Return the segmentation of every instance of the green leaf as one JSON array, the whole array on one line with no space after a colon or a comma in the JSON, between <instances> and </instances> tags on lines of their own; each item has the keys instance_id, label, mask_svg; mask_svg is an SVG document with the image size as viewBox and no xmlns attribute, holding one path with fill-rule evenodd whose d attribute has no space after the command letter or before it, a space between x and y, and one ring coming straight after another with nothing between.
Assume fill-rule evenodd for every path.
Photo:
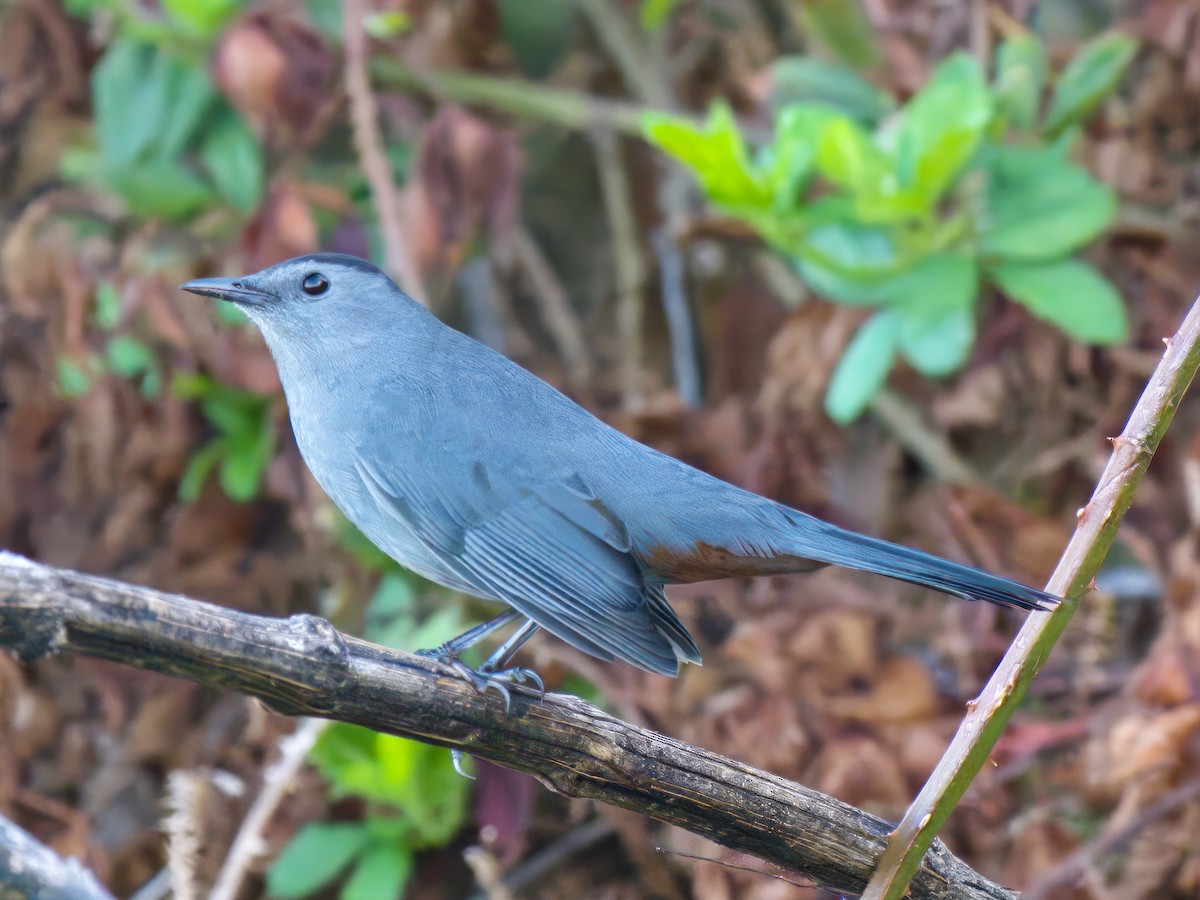
<instances>
[{"instance_id":1,"label":"green leaf","mask_svg":"<svg viewBox=\"0 0 1200 900\"><path fill-rule=\"evenodd\" d=\"M202 159L220 193L240 212L250 213L257 209L263 190L264 157L260 143L241 118L230 110L220 119L206 135L201 150Z\"/></svg>"},{"instance_id":2,"label":"green leaf","mask_svg":"<svg viewBox=\"0 0 1200 900\"><path fill-rule=\"evenodd\" d=\"M186 32L201 38L213 37L243 6L243 0L162 0L162 6L169 18Z\"/></svg>"},{"instance_id":3,"label":"green leaf","mask_svg":"<svg viewBox=\"0 0 1200 900\"><path fill-rule=\"evenodd\" d=\"M672 12L679 4L680 0L643 0L639 10L639 20L642 28L651 33L656 33L665 25Z\"/></svg>"},{"instance_id":4,"label":"green leaf","mask_svg":"<svg viewBox=\"0 0 1200 900\"><path fill-rule=\"evenodd\" d=\"M1054 137L1070 126L1080 122L1113 93L1119 80L1136 55L1138 44L1134 38L1123 34L1110 34L1088 42L1070 61L1058 79L1043 127L1043 134Z\"/></svg>"},{"instance_id":5,"label":"green leaf","mask_svg":"<svg viewBox=\"0 0 1200 900\"><path fill-rule=\"evenodd\" d=\"M191 169L177 161L165 159L151 159L126 168L109 172L106 176L106 184L123 199L132 214L143 217L160 217L176 220L186 218L212 201L212 194L205 182Z\"/></svg>"},{"instance_id":6,"label":"green leaf","mask_svg":"<svg viewBox=\"0 0 1200 900\"><path fill-rule=\"evenodd\" d=\"M828 123L820 133L816 161L817 168L826 178L857 196L875 197L895 190L896 184L890 160L876 145L863 128L848 118L838 118Z\"/></svg>"},{"instance_id":7,"label":"green leaf","mask_svg":"<svg viewBox=\"0 0 1200 900\"><path fill-rule=\"evenodd\" d=\"M1039 38L1031 34L1020 34L1008 38L1001 45L997 53L995 81L992 87L996 108L1021 130L1031 130L1036 120L1047 76L1047 63L1045 47Z\"/></svg>"},{"instance_id":8,"label":"green leaf","mask_svg":"<svg viewBox=\"0 0 1200 900\"><path fill-rule=\"evenodd\" d=\"M109 368L119 376L130 378L154 369L157 361L150 347L138 340L129 336L121 335L113 338L107 343L106 354Z\"/></svg>"},{"instance_id":9,"label":"green leaf","mask_svg":"<svg viewBox=\"0 0 1200 900\"><path fill-rule=\"evenodd\" d=\"M224 439L214 439L194 454L188 463L181 478L178 490L179 498L187 503L196 502L208 476L227 451Z\"/></svg>"},{"instance_id":10,"label":"green leaf","mask_svg":"<svg viewBox=\"0 0 1200 900\"><path fill-rule=\"evenodd\" d=\"M64 397L73 399L85 395L90 387L90 377L84 367L67 355L59 355L56 360L57 391Z\"/></svg>"},{"instance_id":11,"label":"green leaf","mask_svg":"<svg viewBox=\"0 0 1200 900\"><path fill-rule=\"evenodd\" d=\"M984 171L987 175L986 204L979 231L980 250L987 257L1018 261L1046 261L1066 256L1095 239L1110 225L1117 212L1117 200L1113 191L1095 180L1085 170L1066 161L1056 147L1036 149L1009 146L993 148L988 155Z\"/></svg>"},{"instance_id":12,"label":"green leaf","mask_svg":"<svg viewBox=\"0 0 1200 900\"><path fill-rule=\"evenodd\" d=\"M284 899L304 897L331 883L363 850L370 834L362 823L313 823L303 827L295 834L267 872L267 890L271 896Z\"/></svg>"},{"instance_id":13,"label":"green leaf","mask_svg":"<svg viewBox=\"0 0 1200 900\"><path fill-rule=\"evenodd\" d=\"M257 496L263 475L270 459L251 449L235 450L231 449L222 461L219 472L219 482L228 497L238 503L250 502Z\"/></svg>"},{"instance_id":14,"label":"green leaf","mask_svg":"<svg viewBox=\"0 0 1200 900\"><path fill-rule=\"evenodd\" d=\"M97 285L95 297L96 306L94 316L96 324L101 328L107 330L114 328L119 322L121 310L121 298L112 282L104 281Z\"/></svg>"},{"instance_id":15,"label":"green leaf","mask_svg":"<svg viewBox=\"0 0 1200 900\"><path fill-rule=\"evenodd\" d=\"M217 320L224 325L234 327L240 327L249 323L249 318L243 310L234 303L219 300L214 307Z\"/></svg>"},{"instance_id":16,"label":"green leaf","mask_svg":"<svg viewBox=\"0 0 1200 900\"><path fill-rule=\"evenodd\" d=\"M874 305L885 301L885 285L901 271L902 264L889 233L884 229L849 221L819 225L808 232L804 241L795 251L796 264L801 274L814 290L827 297L850 305Z\"/></svg>"},{"instance_id":17,"label":"green leaf","mask_svg":"<svg viewBox=\"0 0 1200 900\"><path fill-rule=\"evenodd\" d=\"M388 843L377 843L369 846L359 859L352 874L343 887L340 894L341 900L386 900L392 898L399 900L412 873L414 862L412 851L396 842Z\"/></svg>"},{"instance_id":18,"label":"green leaf","mask_svg":"<svg viewBox=\"0 0 1200 900\"><path fill-rule=\"evenodd\" d=\"M160 129L154 141L156 155L166 158L174 158L187 147L202 119L218 96L205 68L198 63L166 57L160 54L163 64L167 103Z\"/></svg>"},{"instance_id":19,"label":"green leaf","mask_svg":"<svg viewBox=\"0 0 1200 900\"><path fill-rule=\"evenodd\" d=\"M825 396L825 410L832 420L840 424L846 424L858 417L884 383L894 362L898 343L899 319L893 311L884 311L875 315L861 327L844 352L834 371Z\"/></svg>"},{"instance_id":20,"label":"green leaf","mask_svg":"<svg viewBox=\"0 0 1200 900\"><path fill-rule=\"evenodd\" d=\"M161 128L167 101L165 71L158 63L160 56L152 45L121 38L110 45L93 71L91 78L94 118L99 146L105 164L112 168L120 168L134 162L148 149Z\"/></svg>"},{"instance_id":21,"label":"green leaf","mask_svg":"<svg viewBox=\"0 0 1200 900\"><path fill-rule=\"evenodd\" d=\"M793 106L800 104L821 106L842 114L864 125L873 126L896 108L895 100L887 93L873 86L852 69L842 64L818 59L810 56L787 56L776 61L770 71L769 106L777 116L786 115Z\"/></svg>"},{"instance_id":22,"label":"green leaf","mask_svg":"<svg viewBox=\"0 0 1200 900\"><path fill-rule=\"evenodd\" d=\"M384 575L367 604L363 636L370 641L394 647L411 647L409 641L416 627L415 591L412 577L397 571L390 571Z\"/></svg>"},{"instance_id":23,"label":"green leaf","mask_svg":"<svg viewBox=\"0 0 1200 900\"><path fill-rule=\"evenodd\" d=\"M470 784L455 772L449 755L444 750L414 741L373 732L365 728L338 723L324 731L309 757L338 794L359 796L391 805L403 811L418 844L440 845L455 835L465 819Z\"/></svg>"},{"instance_id":24,"label":"green leaf","mask_svg":"<svg viewBox=\"0 0 1200 900\"><path fill-rule=\"evenodd\" d=\"M814 171L814 164L824 129L837 118L836 114L821 106L810 104L798 104L784 111L776 120L774 142L763 149L758 161L758 170L764 173L766 185L773 195L773 210L784 214L803 206L803 196Z\"/></svg>"},{"instance_id":25,"label":"green leaf","mask_svg":"<svg viewBox=\"0 0 1200 900\"><path fill-rule=\"evenodd\" d=\"M85 182L95 184L102 184L104 180L104 162L102 156L95 149L85 146L73 146L65 149L60 158L59 169L65 181L76 183Z\"/></svg>"},{"instance_id":26,"label":"green leaf","mask_svg":"<svg viewBox=\"0 0 1200 900\"><path fill-rule=\"evenodd\" d=\"M979 63L973 57L960 53L948 58L937 67L927 85L904 106L896 130L884 133L883 140L892 147L900 186L911 189L925 209L931 209L971 159L984 136L992 115L992 104Z\"/></svg>"},{"instance_id":27,"label":"green leaf","mask_svg":"<svg viewBox=\"0 0 1200 900\"><path fill-rule=\"evenodd\" d=\"M975 261L967 255L947 253L928 257L894 283L888 305L899 317L898 346L901 353L922 374L932 377L941 377L959 369L966 360L975 337L974 303L978 290L978 275Z\"/></svg>"},{"instance_id":28,"label":"green leaf","mask_svg":"<svg viewBox=\"0 0 1200 900\"><path fill-rule=\"evenodd\" d=\"M409 31L412 26L411 17L406 13L400 11L392 10L368 15L363 20L363 29L370 37L381 40L396 37Z\"/></svg>"},{"instance_id":29,"label":"green leaf","mask_svg":"<svg viewBox=\"0 0 1200 900\"><path fill-rule=\"evenodd\" d=\"M751 165L742 135L727 104L717 103L712 107L706 124L699 128L689 121L658 113L645 113L642 118L642 128L648 140L692 170L713 203L731 208L746 207L762 209L771 205L772 191Z\"/></svg>"},{"instance_id":30,"label":"green leaf","mask_svg":"<svg viewBox=\"0 0 1200 900\"><path fill-rule=\"evenodd\" d=\"M988 274L1009 297L1027 308L1036 316L1054 324L1071 335L1090 343L1105 345L1119 343L1127 338L1128 328L1124 304L1114 287L1092 267L1078 260L1069 259L1050 263L1032 264L1010 263L989 267Z\"/></svg>"}]
</instances>

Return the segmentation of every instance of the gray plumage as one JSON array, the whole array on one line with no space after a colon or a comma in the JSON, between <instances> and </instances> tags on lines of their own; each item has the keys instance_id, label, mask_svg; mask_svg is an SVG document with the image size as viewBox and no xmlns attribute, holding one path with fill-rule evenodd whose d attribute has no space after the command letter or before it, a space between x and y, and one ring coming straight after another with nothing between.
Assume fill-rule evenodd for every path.
<instances>
[{"instance_id":1,"label":"gray plumage","mask_svg":"<svg viewBox=\"0 0 1200 900\"><path fill-rule=\"evenodd\" d=\"M1058 600L1044 592L915 550L847 531L714 478L632 440L603 423L537 377L438 320L367 262L336 253L296 258L247 277L190 281L183 289L237 302L259 326L279 368L299 449L317 480L349 519L396 561L433 581L506 604L567 642L602 659L621 659L653 672L676 675L680 661L700 662L699 650L665 599L664 585L734 576L806 571L830 563L893 577L961 597L1028 609L1048 607Z\"/></svg>"}]
</instances>

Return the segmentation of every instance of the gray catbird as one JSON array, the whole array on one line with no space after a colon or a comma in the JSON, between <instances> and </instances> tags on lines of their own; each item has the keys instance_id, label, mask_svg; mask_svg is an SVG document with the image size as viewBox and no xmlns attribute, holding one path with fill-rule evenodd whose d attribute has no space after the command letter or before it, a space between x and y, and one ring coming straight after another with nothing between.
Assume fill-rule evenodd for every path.
<instances>
[{"instance_id":1,"label":"gray catbird","mask_svg":"<svg viewBox=\"0 0 1200 900\"><path fill-rule=\"evenodd\" d=\"M371 264L344 254L317 254L293 259L242 278L195 280L182 289L236 303L257 323L278 366L299 448L317 480L351 521L396 561L435 582L510 606L507 612L440 647L434 654L457 665L479 688L534 676L525 669L502 667L539 626L601 660L621 659L652 672L676 675L681 661L700 662L699 650L665 598L665 585L733 577L808 571L830 564L876 573L961 597L1025 609L1048 609L1060 598L1004 578L840 528L722 481L634 441L607 425L518 365L439 321ZM525 624L475 673L456 662L459 653L499 627L523 618Z\"/></svg>"}]
</instances>

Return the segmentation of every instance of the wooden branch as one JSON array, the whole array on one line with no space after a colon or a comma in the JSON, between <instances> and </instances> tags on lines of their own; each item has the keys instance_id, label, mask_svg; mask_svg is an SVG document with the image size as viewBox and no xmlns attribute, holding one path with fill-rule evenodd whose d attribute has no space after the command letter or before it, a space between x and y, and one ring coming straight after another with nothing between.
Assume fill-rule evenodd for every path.
<instances>
[{"instance_id":1,"label":"wooden branch","mask_svg":"<svg viewBox=\"0 0 1200 900\"><path fill-rule=\"evenodd\" d=\"M260 698L282 713L326 717L459 750L532 775L550 789L568 796L589 798L641 813L789 869L843 894L861 893L884 847L891 825L830 797L677 740L622 722L576 698L549 694L542 700L514 689L511 712L494 692L481 695L445 665L342 635L323 619L301 614L285 620L252 615L143 588L55 569L0 551L0 644L25 661L55 653L72 653L116 661L209 684L218 684ZM977 874L937 842L926 856L911 886L913 898L1016 898L1014 894ZM770 723L763 723L764 739L770 739Z\"/></svg>"}]
</instances>

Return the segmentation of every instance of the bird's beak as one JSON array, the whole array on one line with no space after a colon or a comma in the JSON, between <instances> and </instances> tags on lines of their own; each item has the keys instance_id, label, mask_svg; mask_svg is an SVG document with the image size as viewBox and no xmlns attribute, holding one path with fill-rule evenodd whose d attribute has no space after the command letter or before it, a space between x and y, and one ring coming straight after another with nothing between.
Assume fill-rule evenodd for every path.
<instances>
[{"instance_id":1,"label":"bird's beak","mask_svg":"<svg viewBox=\"0 0 1200 900\"><path fill-rule=\"evenodd\" d=\"M233 279L212 278L192 280L179 286L181 290L234 303L243 306L262 305L269 297L266 293L253 287L244 279Z\"/></svg>"}]
</instances>

